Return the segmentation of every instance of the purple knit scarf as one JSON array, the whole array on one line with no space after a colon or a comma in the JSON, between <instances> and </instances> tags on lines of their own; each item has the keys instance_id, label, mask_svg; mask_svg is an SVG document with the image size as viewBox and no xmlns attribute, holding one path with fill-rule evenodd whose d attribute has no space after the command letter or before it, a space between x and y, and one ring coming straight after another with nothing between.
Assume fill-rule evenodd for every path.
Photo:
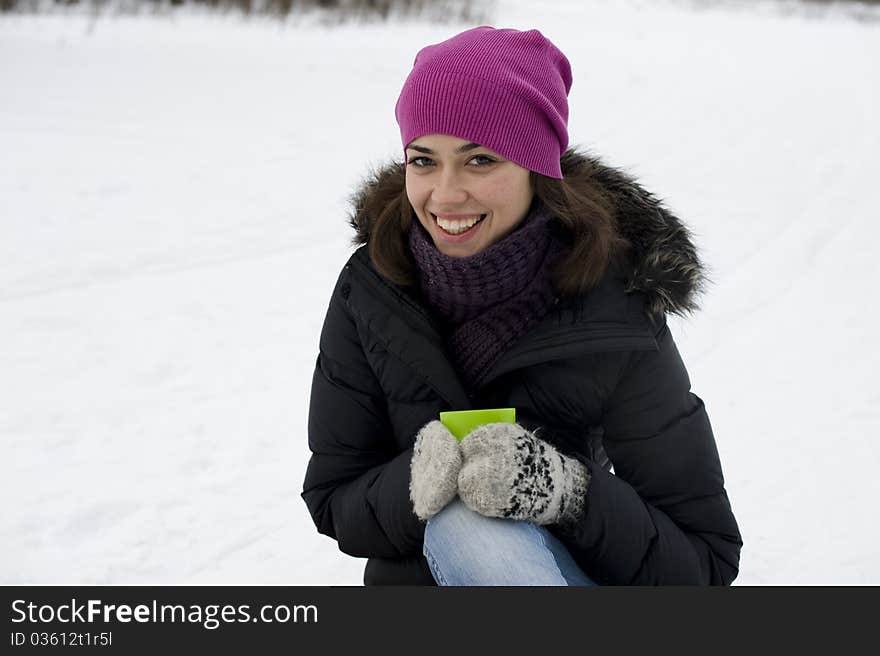
<instances>
[{"instance_id":1,"label":"purple knit scarf","mask_svg":"<svg viewBox=\"0 0 880 656\"><path fill-rule=\"evenodd\" d=\"M481 252L471 256L459 258L444 255L435 246L431 237L414 216L408 243L415 259L421 288L428 305L447 329L447 340L457 369L467 387L472 388L479 379L514 342L542 319L554 304L556 293L549 276L550 269L564 249L564 244L549 231L550 214L537 198L529 214L515 230Z\"/></svg>"}]
</instances>

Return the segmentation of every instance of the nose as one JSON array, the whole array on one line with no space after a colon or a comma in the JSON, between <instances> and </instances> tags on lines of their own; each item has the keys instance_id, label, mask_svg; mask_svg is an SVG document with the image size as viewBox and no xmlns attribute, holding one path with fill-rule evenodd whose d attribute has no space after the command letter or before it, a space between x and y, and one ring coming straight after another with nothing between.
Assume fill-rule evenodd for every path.
<instances>
[{"instance_id":1,"label":"nose","mask_svg":"<svg viewBox=\"0 0 880 656\"><path fill-rule=\"evenodd\" d=\"M432 193L432 199L436 207L444 208L457 206L467 199L468 193L460 177L452 167L445 167L445 170L441 171L437 177Z\"/></svg>"}]
</instances>

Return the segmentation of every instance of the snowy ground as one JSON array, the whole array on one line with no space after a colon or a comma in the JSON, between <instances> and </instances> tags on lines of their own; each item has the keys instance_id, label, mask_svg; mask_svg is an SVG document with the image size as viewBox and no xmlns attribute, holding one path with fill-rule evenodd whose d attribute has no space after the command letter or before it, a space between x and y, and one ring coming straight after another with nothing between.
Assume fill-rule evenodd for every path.
<instances>
[{"instance_id":1,"label":"snowy ground","mask_svg":"<svg viewBox=\"0 0 880 656\"><path fill-rule=\"evenodd\" d=\"M363 562L340 553L333 541L317 533L299 496L307 459L306 428L309 387L323 315L338 271L350 251L346 198L370 166L400 156L392 106L417 49L468 27L417 23L327 28L178 14L175 18L0 17L0 373L0 437L3 447L0 583L229 583L360 584ZM571 140L634 174L691 225L714 280L699 315L671 323L695 390L705 401L715 430L729 491L745 540L739 584L880 584L876 499L880 498L880 399L876 293L880 140L880 21L857 21L843 11L821 15L787 14L759 4L749 8L668 2L551 2L538 11L533 1L498 1L492 25L541 29L570 57L573 68Z\"/></svg>"}]
</instances>

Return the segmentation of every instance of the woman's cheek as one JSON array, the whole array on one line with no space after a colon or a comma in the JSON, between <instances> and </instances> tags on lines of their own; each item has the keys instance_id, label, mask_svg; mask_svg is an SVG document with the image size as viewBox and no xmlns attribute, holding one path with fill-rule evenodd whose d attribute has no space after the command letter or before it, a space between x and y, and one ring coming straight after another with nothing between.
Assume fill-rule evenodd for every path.
<instances>
[{"instance_id":1,"label":"woman's cheek","mask_svg":"<svg viewBox=\"0 0 880 656\"><path fill-rule=\"evenodd\" d=\"M425 196L424 192L417 183L413 182L411 183L407 178L406 189L407 196L411 206L420 214L422 213L422 209L424 204Z\"/></svg>"}]
</instances>

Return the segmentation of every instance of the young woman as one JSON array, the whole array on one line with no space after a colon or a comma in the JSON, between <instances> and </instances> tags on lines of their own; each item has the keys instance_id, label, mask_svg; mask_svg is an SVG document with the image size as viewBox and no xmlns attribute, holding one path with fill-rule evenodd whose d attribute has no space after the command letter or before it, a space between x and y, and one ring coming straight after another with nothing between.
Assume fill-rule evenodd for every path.
<instances>
[{"instance_id":1,"label":"young woman","mask_svg":"<svg viewBox=\"0 0 880 656\"><path fill-rule=\"evenodd\" d=\"M666 323L666 314L693 312L702 282L701 265L685 225L634 181L592 157L568 149L567 118L571 72L567 58L540 33L482 26L420 50L396 105L405 161L380 170L356 193L352 224L360 244L340 274L325 319L313 382L309 420L310 459L302 495L319 531L337 540L341 551L367 560L365 584L518 585L584 585L729 584L737 575L742 539L727 497L715 441L703 401L695 394ZM518 423L488 423L458 441L437 419L441 411L515 406Z\"/></svg>"}]
</instances>

